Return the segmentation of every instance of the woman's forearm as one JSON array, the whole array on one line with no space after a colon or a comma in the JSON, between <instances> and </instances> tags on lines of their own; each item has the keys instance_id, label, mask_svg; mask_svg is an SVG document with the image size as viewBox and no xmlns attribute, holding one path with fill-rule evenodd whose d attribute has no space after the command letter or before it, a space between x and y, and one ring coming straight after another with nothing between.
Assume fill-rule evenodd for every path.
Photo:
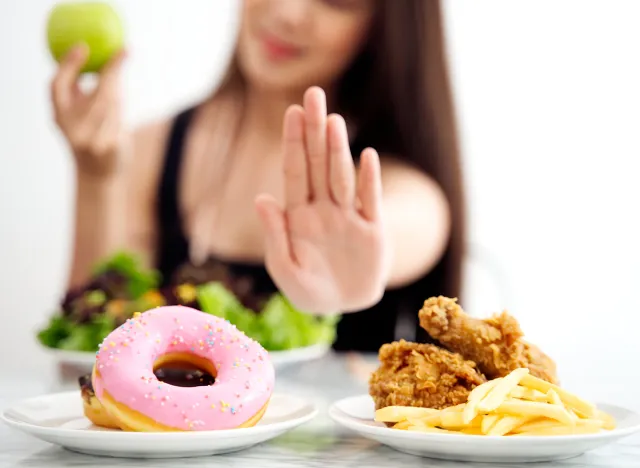
<instances>
[{"instance_id":1,"label":"woman's forearm","mask_svg":"<svg viewBox=\"0 0 640 468\"><path fill-rule=\"evenodd\" d=\"M75 214L74 244L72 266L69 281L69 287L76 287L86 282L90 275L95 263L118 248L122 247L125 241L126 203L126 189L123 177L102 181L85 177L79 175L77 184Z\"/></svg>"}]
</instances>

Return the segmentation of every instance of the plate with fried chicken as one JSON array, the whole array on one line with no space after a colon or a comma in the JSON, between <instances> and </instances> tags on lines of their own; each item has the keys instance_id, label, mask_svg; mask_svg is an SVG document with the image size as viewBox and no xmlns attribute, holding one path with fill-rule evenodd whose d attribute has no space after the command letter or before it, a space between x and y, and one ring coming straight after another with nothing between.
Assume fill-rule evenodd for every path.
<instances>
[{"instance_id":1,"label":"plate with fried chicken","mask_svg":"<svg viewBox=\"0 0 640 468\"><path fill-rule=\"evenodd\" d=\"M339 400L330 408L330 416L339 424L365 437L411 455L450 460L482 462L527 462L560 460L574 457L640 431L640 414L617 406L590 402L561 386L555 362L539 348L526 340L518 321L506 311L486 319L468 316L455 299L440 296L427 299L419 313L420 324L438 344L415 343L402 340L383 345L379 351L379 365L369 378L369 394Z\"/></svg>"}]
</instances>

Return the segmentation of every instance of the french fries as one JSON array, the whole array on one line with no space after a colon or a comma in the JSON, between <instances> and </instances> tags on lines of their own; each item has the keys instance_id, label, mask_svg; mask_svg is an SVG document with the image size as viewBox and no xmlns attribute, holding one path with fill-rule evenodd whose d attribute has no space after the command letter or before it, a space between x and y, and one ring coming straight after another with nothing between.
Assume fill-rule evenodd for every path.
<instances>
[{"instance_id":1,"label":"french fries","mask_svg":"<svg viewBox=\"0 0 640 468\"><path fill-rule=\"evenodd\" d=\"M497 413L515 416L527 416L531 417L542 416L552 420L556 420L567 425L571 426L575 425L575 421L571 417L568 411L563 407L552 404L536 402L509 400L502 403L496 410Z\"/></svg>"},{"instance_id":2,"label":"french fries","mask_svg":"<svg viewBox=\"0 0 640 468\"><path fill-rule=\"evenodd\" d=\"M539 436L585 434L615 429L616 421L612 416L599 409L593 404L555 385L530 375L529 370L525 368L515 370L505 377L492 380L476 387L470 393L466 403L440 410L425 408L394 406L378 409L375 414L375 421L389 423L395 429L426 433L487 436Z\"/></svg>"},{"instance_id":3,"label":"french fries","mask_svg":"<svg viewBox=\"0 0 640 468\"><path fill-rule=\"evenodd\" d=\"M503 403L510 392L517 386L524 376L528 374L529 370L526 368L521 368L515 370L505 377L494 388L488 392L487 396L478 404L478 410L484 413L488 413L497 409Z\"/></svg>"},{"instance_id":4,"label":"french fries","mask_svg":"<svg viewBox=\"0 0 640 468\"><path fill-rule=\"evenodd\" d=\"M400 422L406 419L415 418L419 418L427 416L431 414L438 413L438 411L430 408L409 407L395 406L391 406L380 409L376 413L375 420L380 422L395 423Z\"/></svg>"},{"instance_id":5,"label":"french fries","mask_svg":"<svg viewBox=\"0 0 640 468\"><path fill-rule=\"evenodd\" d=\"M517 386L510 392L509 396L513 398L521 399L531 401L543 402L547 402L549 398L548 395L537 390L523 387L521 386Z\"/></svg>"},{"instance_id":6,"label":"french fries","mask_svg":"<svg viewBox=\"0 0 640 468\"><path fill-rule=\"evenodd\" d=\"M495 414L488 415L484 415L482 418L481 427L481 433L486 435L495 425L501 418L501 415Z\"/></svg>"},{"instance_id":7,"label":"french fries","mask_svg":"<svg viewBox=\"0 0 640 468\"><path fill-rule=\"evenodd\" d=\"M486 383L486 384L478 386L470 392L466 406L463 410L463 416L465 424L467 424L475 418L478 413L478 405L496 385L503 380L499 378Z\"/></svg>"},{"instance_id":8,"label":"french fries","mask_svg":"<svg viewBox=\"0 0 640 468\"><path fill-rule=\"evenodd\" d=\"M595 405L580 398L564 390L556 385L530 375L527 375L522 378L521 383L523 386L547 393L551 390L553 390L557 393L564 405L571 409L575 410L589 418L595 417L596 409Z\"/></svg>"}]
</instances>

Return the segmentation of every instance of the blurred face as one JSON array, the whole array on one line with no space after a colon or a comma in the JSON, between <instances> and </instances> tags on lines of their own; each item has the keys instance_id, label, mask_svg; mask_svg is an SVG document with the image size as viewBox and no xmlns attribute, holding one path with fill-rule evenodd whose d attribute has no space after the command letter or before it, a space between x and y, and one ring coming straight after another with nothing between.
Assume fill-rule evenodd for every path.
<instances>
[{"instance_id":1,"label":"blurred face","mask_svg":"<svg viewBox=\"0 0 640 468\"><path fill-rule=\"evenodd\" d=\"M313 85L330 87L349 66L366 41L374 12L374 0L245 0L238 49L238 59L241 70L252 85L273 90L286 91L301 90Z\"/></svg>"}]
</instances>

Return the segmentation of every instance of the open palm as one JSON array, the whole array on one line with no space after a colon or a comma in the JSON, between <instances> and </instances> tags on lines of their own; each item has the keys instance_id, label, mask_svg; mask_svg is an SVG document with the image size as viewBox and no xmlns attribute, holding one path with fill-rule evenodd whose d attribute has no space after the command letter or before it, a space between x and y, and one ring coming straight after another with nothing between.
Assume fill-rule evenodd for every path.
<instances>
[{"instance_id":1,"label":"open palm","mask_svg":"<svg viewBox=\"0 0 640 468\"><path fill-rule=\"evenodd\" d=\"M340 115L327 116L325 94L320 88L312 88L305 93L304 106L291 106L284 117L283 141L285 188L285 206L281 207L271 195L259 195L256 205L266 231L266 266L277 286L298 308L315 313L323 313L359 310L372 305L379 300L384 289L387 269L386 245L381 214L382 195L379 157L373 149L362 152L360 169L357 175L350 150L345 121Z\"/></svg>"}]
</instances>

